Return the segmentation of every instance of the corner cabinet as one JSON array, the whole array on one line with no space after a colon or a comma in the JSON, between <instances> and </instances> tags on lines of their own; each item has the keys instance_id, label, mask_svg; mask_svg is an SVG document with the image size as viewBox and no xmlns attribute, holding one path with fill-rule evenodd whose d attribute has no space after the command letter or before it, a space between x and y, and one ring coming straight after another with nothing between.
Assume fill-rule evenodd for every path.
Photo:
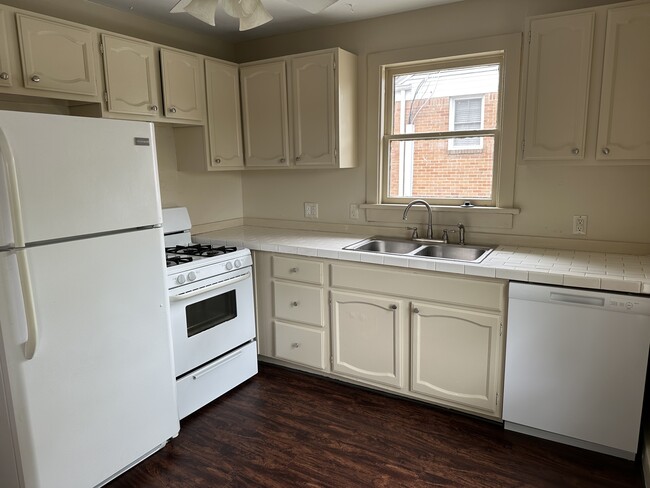
<instances>
[{"instance_id":1,"label":"corner cabinet","mask_svg":"<svg viewBox=\"0 0 650 488\"><path fill-rule=\"evenodd\" d=\"M522 146L521 161L554 161L617 162L634 160L638 163L647 164L650 157L650 95L645 81L650 77L650 3L635 2L621 7L604 6L572 12L528 18L529 38L524 96L525 112L520 130Z\"/></svg>"},{"instance_id":2,"label":"corner cabinet","mask_svg":"<svg viewBox=\"0 0 650 488\"><path fill-rule=\"evenodd\" d=\"M246 167L269 168L293 167L298 168L344 168L356 166L356 85L356 56L340 49L332 49L247 64L241 66L241 87L245 156Z\"/></svg>"},{"instance_id":3,"label":"corner cabinet","mask_svg":"<svg viewBox=\"0 0 650 488\"><path fill-rule=\"evenodd\" d=\"M19 14L16 15L25 88L79 95L97 95L96 59L97 43L90 29L46 19Z\"/></svg>"},{"instance_id":4,"label":"corner cabinet","mask_svg":"<svg viewBox=\"0 0 650 488\"><path fill-rule=\"evenodd\" d=\"M506 281L399 268L386 266L302 257L254 251L259 354L262 359L303 370L322 374L353 383L495 419L501 418L505 333ZM329 296L329 316L322 300Z\"/></svg>"}]
</instances>

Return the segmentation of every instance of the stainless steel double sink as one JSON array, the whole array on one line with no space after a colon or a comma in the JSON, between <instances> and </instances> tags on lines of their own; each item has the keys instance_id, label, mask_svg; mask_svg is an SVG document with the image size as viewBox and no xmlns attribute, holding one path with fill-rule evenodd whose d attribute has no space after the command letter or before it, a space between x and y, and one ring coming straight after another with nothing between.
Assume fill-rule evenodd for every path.
<instances>
[{"instance_id":1,"label":"stainless steel double sink","mask_svg":"<svg viewBox=\"0 0 650 488\"><path fill-rule=\"evenodd\" d=\"M458 245L432 241L423 239L419 240L398 239L389 237L374 236L372 237L345 247L342 249L364 252L397 255L415 257L422 257L475 263L479 263L494 249L489 247L483 247L467 245Z\"/></svg>"}]
</instances>

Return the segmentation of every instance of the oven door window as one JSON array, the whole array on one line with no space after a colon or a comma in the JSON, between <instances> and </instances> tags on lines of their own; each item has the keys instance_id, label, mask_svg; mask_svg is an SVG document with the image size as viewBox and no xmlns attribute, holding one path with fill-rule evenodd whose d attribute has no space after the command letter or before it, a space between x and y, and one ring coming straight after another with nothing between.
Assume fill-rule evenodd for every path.
<instances>
[{"instance_id":1,"label":"oven door window","mask_svg":"<svg viewBox=\"0 0 650 488\"><path fill-rule=\"evenodd\" d=\"M197 302L186 307L187 336L190 337L210 329L233 319L237 316L236 291L233 290L226 293Z\"/></svg>"}]
</instances>

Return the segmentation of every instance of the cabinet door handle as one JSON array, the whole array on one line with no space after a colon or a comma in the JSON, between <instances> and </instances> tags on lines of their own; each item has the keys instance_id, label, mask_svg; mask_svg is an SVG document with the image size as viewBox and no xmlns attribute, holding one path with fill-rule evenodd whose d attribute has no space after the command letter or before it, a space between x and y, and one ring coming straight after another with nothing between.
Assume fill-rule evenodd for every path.
<instances>
[{"instance_id":1,"label":"cabinet door handle","mask_svg":"<svg viewBox=\"0 0 650 488\"><path fill-rule=\"evenodd\" d=\"M7 72L3 72L1 73L0 74L0 79L5 81L9 79L9 74Z\"/></svg>"},{"instance_id":2,"label":"cabinet door handle","mask_svg":"<svg viewBox=\"0 0 650 488\"><path fill-rule=\"evenodd\" d=\"M419 312L420 312L418 308L416 307L417 308L413 308L413 313L415 314L419 314Z\"/></svg>"},{"instance_id":3,"label":"cabinet door handle","mask_svg":"<svg viewBox=\"0 0 650 488\"><path fill-rule=\"evenodd\" d=\"M297 273L299 269L297 268L299 267L292 267L294 268L290 268L289 271L291 273Z\"/></svg>"},{"instance_id":4,"label":"cabinet door handle","mask_svg":"<svg viewBox=\"0 0 650 488\"><path fill-rule=\"evenodd\" d=\"M392 310L396 310L397 309L397 305L393 304L392 304L388 307Z\"/></svg>"},{"instance_id":5,"label":"cabinet door handle","mask_svg":"<svg viewBox=\"0 0 650 488\"><path fill-rule=\"evenodd\" d=\"M219 158L215 158L214 161L217 164L221 164L221 159Z\"/></svg>"},{"instance_id":6,"label":"cabinet door handle","mask_svg":"<svg viewBox=\"0 0 650 488\"><path fill-rule=\"evenodd\" d=\"M571 152L573 153L571 154L578 155L580 152L579 148L573 148Z\"/></svg>"},{"instance_id":7,"label":"cabinet door handle","mask_svg":"<svg viewBox=\"0 0 650 488\"><path fill-rule=\"evenodd\" d=\"M155 112L158 111L158 106L156 105L152 105L150 108L150 110Z\"/></svg>"},{"instance_id":8,"label":"cabinet door handle","mask_svg":"<svg viewBox=\"0 0 650 488\"><path fill-rule=\"evenodd\" d=\"M607 155L611 154L610 153L610 149L608 147L604 147L602 150L602 154Z\"/></svg>"},{"instance_id":9,"label":"cabinet door handle","mask_svg":"<svg viewBox=\"0 0 650 488\"><path fill-rule=\"evenodd\" d=\"M286 159L284 158L280 158L279 161L280 164L284 164L286 161Z\"/></svg>"},{"instance_id":10,"label":"cabinet door handle","mask_svg":"<svg viewBox=\"0 0 650 488\"><path fill-rule=\"evenodd\" d=\"M297 307L299 306L299 302L297 301L293 301L290 303L291 307Z\"/></svg>"},{"instance_id":11,"label":"cabinet door handle","mask_svg":"<svg viewBox=\"0 0 650 488\"><path fill-rule=\"evenodd\" d=\"M301 160L301 156L296 156L295 160L297 161L295 162L299 162Z\"/></svg>"},{"instance_id":12,"label":"cabinet door handle","mask_svg":"<svg viewBox=\"0 0 650 488\"><path fill-rule=\"evenodd\" d=\"M36 74L32 76L31 79L34 83L37 83L41 81L40 77Z\"/></svg>"},{"instance_id":13,"label":"cabinet door handle","mask_svg":"<svg viewBox=\"0 0 650 488\"><path fill-rule=\"evenodd\" d=\"M169 112L173 114L177 112L177 109L175 107L171 107L169 110Z\"/></svg>"},{"instance_id":14,"label":"cabinet door handle","mask_svg":"<svg viewBox=\"0 0 650 488\"><path fill-rule=\"evenodd\" d=\"M299 343L295 342L291 344L291 348L294 349L296 349L300 347L302 345Z\"/></svg>"}]
</instances>

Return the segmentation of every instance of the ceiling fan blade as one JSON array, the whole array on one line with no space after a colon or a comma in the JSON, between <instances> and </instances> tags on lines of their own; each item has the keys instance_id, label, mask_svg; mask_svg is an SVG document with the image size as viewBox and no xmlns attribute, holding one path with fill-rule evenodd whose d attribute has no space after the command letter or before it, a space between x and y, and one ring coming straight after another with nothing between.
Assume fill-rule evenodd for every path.
<instances>
[{"instance_id":1,"label":"ceiling fan blade","mask_svg":"<svg viewBox=\"0 0 650 488\"><path fill-rule=\"evenodd\" d=\"M232 17L240 19L240 18L247 17L253 14L261 5L260 0L223 0L223 8L226 13Z\"/></svg>"},{"instance_id":2,"label":"ceiling fan blade","mask_svg":"<svg viewBox=\"0 0 650 488\"><path fill-rule=\"evenodd\" d=\"M289 2L313 14L317 14L329 7L339 0L286 0Z\"/></svg>"},{"instance_id":3,"label":"ceiling fan blade","mask_svg":"<svg viewBox=\"0 0 650 488\"><path fill-rule=\"evenodd\" d=\"M240 18L239 25L239 31L245 31L260 26L268 22L273 19L272 15L266 10L260 0L255 0L257 4L257 8L253 11L251 15Z\"/></svg>"},{"instance_id":4,"label":"ceiling fan blade","mask_svg":"<svg viewBox=\"0 0 650 488\"><path fill-rule=\"evenodd\" d=\"M215 19L216 11L219 1L217 0L191 0L190 3L183 8L187 13L204 22L212 26L215 26Z\"/></svg>"}]
</instances>

